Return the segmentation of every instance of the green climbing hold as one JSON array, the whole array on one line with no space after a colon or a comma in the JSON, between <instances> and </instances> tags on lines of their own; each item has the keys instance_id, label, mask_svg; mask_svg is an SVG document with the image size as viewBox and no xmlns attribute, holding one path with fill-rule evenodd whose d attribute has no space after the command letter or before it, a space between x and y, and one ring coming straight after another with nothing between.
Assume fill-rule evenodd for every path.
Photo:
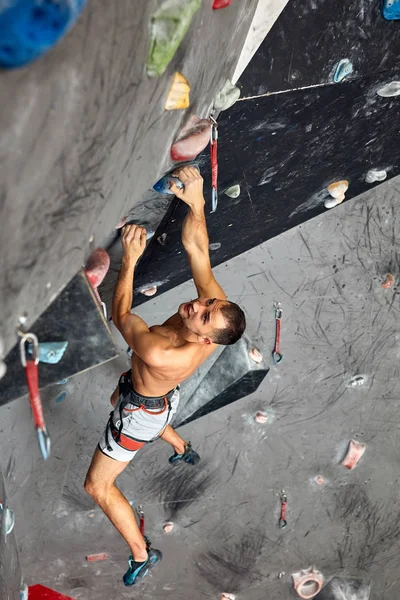
<instances>
[{"instance_id":1,"label":"green climbing hold","mask_svg":"<svg viewBox=\"0 0 400 600\"><path fill-rule=\"evenodd\" d=\"M166 0L153 15L151 23L150 46L147 62L147 74L153 77L162 75L170 62L189 28L192 19L194 15L199 9L201 4L201 0Z\"/></svg>"}]
</instances>

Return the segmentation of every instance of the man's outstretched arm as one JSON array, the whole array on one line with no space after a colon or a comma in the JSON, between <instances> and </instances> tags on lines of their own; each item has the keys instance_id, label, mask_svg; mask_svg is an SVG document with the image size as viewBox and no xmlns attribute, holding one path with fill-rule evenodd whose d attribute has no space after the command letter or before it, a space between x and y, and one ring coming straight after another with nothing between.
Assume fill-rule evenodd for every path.
<instances>
[{"instance_id":1,"label":"man's outstretched arm","mask_svg":"<svg viewBox=\"0 0 400 600\"><path fill-rule=\"evenodd\" d=\"M203 194L203 179L198 171L192 167L185 167L174 174L184 183L184 189L180 189L172 182L170 190L190 207L184 222L182 230L182 243L187 253L193 277L199 296L214 297L221 299L226 299L226 295L214 277L211 267L209 252L209 241L204 210L205 202Z\"/></svg>"},{"instance_id":2,"label":"man's outstretched arm","mask_svg":"<svg viewBox=\"0 0 400 600\"><path fill-rule=\"evenodd\" d=\"M112 306L112 320L134 352L146 363L155 365L161 358L160 353L166 345L166 338L151 332L144 320L137 315L131 313L133 295L134 273L136 265L146 246L146 230L138 225L127 225L123 228L122 237L122 243L124 252L120 271L115 288Z\"/></svg>"}]
</instances>

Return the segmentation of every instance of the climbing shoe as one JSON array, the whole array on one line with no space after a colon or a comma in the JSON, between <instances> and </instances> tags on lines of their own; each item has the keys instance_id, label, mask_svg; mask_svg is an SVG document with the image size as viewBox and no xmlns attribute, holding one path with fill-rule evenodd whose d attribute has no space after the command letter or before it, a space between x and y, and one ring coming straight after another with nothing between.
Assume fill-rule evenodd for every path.
<instances>
[{"instance_id":1,"label":"climbing shoe","mask_svg":"<svg viewBox=\"0 0 400 600\"><path fill-rule=\"evenodd\" d=\"M123 581L125 586L129 586L133 585L138 581L144 578L147 574L149 570L153 568L156 564L160 562L162 558L162 553L158 550L150 548L148 551L148 559L143 562L137 562L133 560L133 556L130 554L129 561L129 568L123 577Z\"/></svg>"},{"instance_id":2,"label":"climbing shoe","mask_svg":"<svg viewBox=\"0 0 400 600\"><path fill-rule=\"evenodd\" d=\"M192 449L191 442L189 442L185 448L185 452L181 454L174 453L169 459L170 464L175 464L179 462L179 461L183 461L189 464L196 465L200 461L200 457L198 453Z\"/></svg>"}]
</instances>

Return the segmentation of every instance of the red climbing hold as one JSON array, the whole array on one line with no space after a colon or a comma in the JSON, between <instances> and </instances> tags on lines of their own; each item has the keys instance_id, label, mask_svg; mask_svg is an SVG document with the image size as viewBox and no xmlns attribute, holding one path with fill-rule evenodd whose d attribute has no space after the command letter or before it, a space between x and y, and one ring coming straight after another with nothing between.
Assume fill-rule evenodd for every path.
<instances>
[{"instance_id":1,"label":"red climbing hold","mask_svg":"<svg viewBox=\"0 0 400 600\"><path fill-rule=\"evenodd\" d=\"M233 0L214 0L212 7L214 10L219 9L225 8L231 4Z\"/></svg>"},{"instance_id":2,"label":"red climbing hold","mask_svg":"<svg viewBox=\"0 0 400 600\"><path fill-rule=\"evenodd\" d=\"M366 444L358 442L351 440L348 447L346 455L341 464L348 469L351 470L354 468L364 453L366 448Z\"/></svg>"},{"instance_id":3,"label":"red climbing hold","mask_svg":"<svg viewBox=\"0 0 400 600\"><path fill-rule=\"evenodd\" d=\"M93 288L96 289L102 282L109 268L110 264L110 258L107 252L102 248L98 248L91 254L86 264L85 269L86 274Z\"/></svg>"},{"instance_id":4,"label":"red climbing hold","mask_svg":"<svg viewBox=\"0 0 400 600\"><path fill-rule=\"evenodd\" d=\"M211 124L208 119L201 119L194 114L189 120L185 127L181 131L177 139L171 147L171 157L173 161L185 161L192 160L201 152L206 148L210 140Z\"/></svg>"}]
</instances>

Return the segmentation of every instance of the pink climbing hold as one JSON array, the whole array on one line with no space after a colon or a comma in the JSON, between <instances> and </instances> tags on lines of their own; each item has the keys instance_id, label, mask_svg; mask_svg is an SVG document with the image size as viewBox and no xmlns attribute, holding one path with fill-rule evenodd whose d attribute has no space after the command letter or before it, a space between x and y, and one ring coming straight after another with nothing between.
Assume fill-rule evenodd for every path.
<instances>
[{"instance_id":1,"label":"pink climbing hold","mask_svg":"<svg viewBox=\"0 0 400 600\"><path fill-rule=\"evenodd\" d=\"M125 226L127 220L127 216L124 216L115 226L114 228L117 229L119 229Z\"/></svg>"},{"instance_id":2,"label":"pink climbing hold","mask_svg":"<svg viewBox=\"0 0 400 600\"><path fill-rule=\"evenodd\" d=\"M233 0L214 0L212 6L213 10L221 9L226 7L230 5L231 4Z\"/></svg>"},{"instance_id":3,"label":"pink climbing hold","mask_svg":"<svg viewBox=\"0 0 400 600\"><path fill-rule=\"evenodd\" d=\"M153 286L151 286L139 289L140 293L146 296L152 296L156 294L157 292L157 286L155 285Z\"/></svg>"},{"instance_id":4,"label":"pink climbing hold","mask_svg":"<svg viewBox=\"0 0 400 600\"><path fill-rule=\"evenodd\" d=\"M173 529L174 525L173 522L166 522L163 527L164 534L165 533L170 533Z\"/></svg>"},{"instance_id":5,"label":"pink climbing hold","mask_svg":"<svg viewBox=\"0 0 400 600\"><path fill-rule=\"evenodd\" d=\"M177 140L172 144L170 153L172 160L178 162L192 160L201 152L206 148L210 140L211 122L207 119L201 119L194 114L183 128L178 136Z\"/></svg>"},{"instance_id":6,"label":"pink climbing hold","mask_svg":"<svg viewBox=\"0 0 400 600\"><path fill-rule=\"evenodd\" d=\"M107 252L102 248L97 248L90 256L85 266L85 272L93 288L96 290L103 280L108 271L110 264L110 258Z\"/></svg>"},{"instance_id":7,"label":"pink climbing hold","mask_svg":"<svg viewBox=\"0 0 400 600\"><path fill-rule=\"evenodd\" d=\"M264 414L264 413L260 411L258 412L257 412L255 416L255 420L257 423L264 424L268 422L268 415Z\"/></svg>"},{"instance_id":8,"label":"pink climbing hold","mask_svg":"<svg viewBox=\"0 0 400 600\"><path fill-rule=\"evenodd\" d=\"M252 360L257 363L261 363L263 360L263 356L259 351L259 350L255 348L253 348L249 350L249 355Z\"/></svg>"},{"instance_id":9,"label":"pink climbing hold","mask_svg":"<svg viewBox=\"0 0 400 600\"><path fill-rule=\"evenodd\" d=\"M292 574L293 587L299 597L305 600L311 599L319 593L323 586L324 580L322 573L311 566L307 569L303 569L300 571Z\"/></svg>"},{"instance_id":10,"label":"pink climbing hold","mask_svg":"<svg viewBox=\"0 0 400 600\"><path fill-rule=\"evenodd\" d=\"M363 455L366 448L366 444L365 444L351 440L349 444L347 452L345 457L341 463L341 465L345 467L350 470L354 468Z\"/></svg>"}]
</instances>

